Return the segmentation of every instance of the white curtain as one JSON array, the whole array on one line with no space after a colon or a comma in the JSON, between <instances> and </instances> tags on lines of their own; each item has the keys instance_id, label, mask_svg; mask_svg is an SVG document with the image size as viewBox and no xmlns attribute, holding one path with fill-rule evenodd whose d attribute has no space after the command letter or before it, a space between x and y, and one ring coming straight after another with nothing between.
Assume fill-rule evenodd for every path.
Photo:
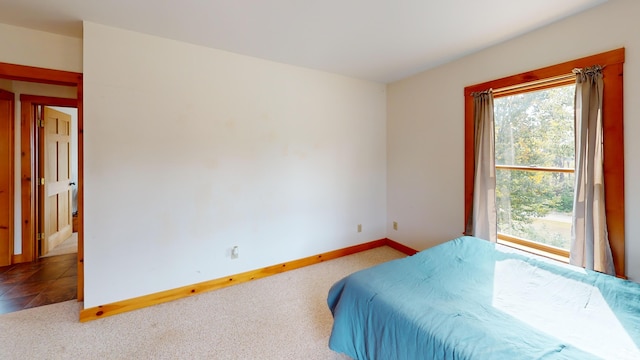
<instances>
[{"instance_id":1,"label":"white curtain","mask_svg":"<svg viewBox=\"0 0 640 360\"><path fill-rule=\"evenodd\" d=\"M575 193L570 256L570 263L584 268L615 275L615 271L606 227L603 161L603 145L602 110L603 88L602 69L599 65L584 69L576 69L575 114Z\"/></svg>"},{"instance_id":2,"label":"white curtain","mask_svg":"<svg viewBox=\"0 0 640 360\"><path fill-rule=\"evenodd\" d=\"M497 220L495 192L496 188L495 163L495 151L493 95L491 89L483 92L471 94L474 98L475 146L475 162L473 204L465 233L494 242L497 240Z\"/></svg>"}]
</instances>

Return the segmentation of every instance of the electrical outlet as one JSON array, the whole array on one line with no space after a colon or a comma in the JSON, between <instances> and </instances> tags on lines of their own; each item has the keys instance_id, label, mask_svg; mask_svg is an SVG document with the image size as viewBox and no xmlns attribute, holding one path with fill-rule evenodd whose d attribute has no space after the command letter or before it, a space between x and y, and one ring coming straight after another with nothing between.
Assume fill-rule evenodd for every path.
<instances>
[{"instance_id":1,"label":"electrical outlet","mask_svg":"<svg viewBox=\"0 0 640 360\"><path fill-rule=\"evenodd\" d=\"M358 224L357 229L358 232L362 232L362 225L360 224Z\"/></svg>"},{"instance_id":2,"label":"electrical outlet","mask_svg":"<svg viewBox=\"0 0 640 360\"><path fill-rule=\"evenodd\" d=\"M238 246L234 246L231 250L231 259L237 259L239 256L239 250Z\"/></svg>"},{"instance_id":3,"label":"electrical outlet","mask_svg":"<svg viewBox=\"0 0 640 360\"><path fill-rule=\"evenodd\" d=\"M398 229L398 224L395 220L393 223L393 229L397 231Z\"/></svg>"}]
</instances>

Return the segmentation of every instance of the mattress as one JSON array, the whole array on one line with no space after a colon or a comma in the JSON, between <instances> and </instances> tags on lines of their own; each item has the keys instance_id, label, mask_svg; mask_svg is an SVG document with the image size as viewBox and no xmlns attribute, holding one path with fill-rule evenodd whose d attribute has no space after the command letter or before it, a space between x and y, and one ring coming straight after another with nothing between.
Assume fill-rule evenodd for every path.
<instances>
[{"instance_id":1,"label":"mattress","mask_svg":"<svg viewBox=\"0 0 640 360\"><path fill-rule=\"evenodd\" d=\"M359 359L640 359L640 284L535 256L473 237L461 237L408 257L392 261L351 274L333 285L328 294L328 304L334 319L329 345L332 350Z\"/></svg>"}]
</instances>

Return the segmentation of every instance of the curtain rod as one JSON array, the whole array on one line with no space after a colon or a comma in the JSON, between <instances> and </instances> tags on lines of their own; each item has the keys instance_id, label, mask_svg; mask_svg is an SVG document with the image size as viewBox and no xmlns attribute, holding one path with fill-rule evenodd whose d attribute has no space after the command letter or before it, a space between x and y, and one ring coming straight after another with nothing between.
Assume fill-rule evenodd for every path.
<instances>
[{"instance_id":1,"label":"curtain rod","mask_svg":"<svg viewBox=\"0 0 640 360\"><path fill-rule=\"evenodd\" d=\"M514 85L495 89L493 89L493 96L505 96L513 93L520 92L532 91L545 88L567 84L567 85L573 82L575 82L576 76L573 72L567 74L533 81Z\"/></svg>"}]
</instances>

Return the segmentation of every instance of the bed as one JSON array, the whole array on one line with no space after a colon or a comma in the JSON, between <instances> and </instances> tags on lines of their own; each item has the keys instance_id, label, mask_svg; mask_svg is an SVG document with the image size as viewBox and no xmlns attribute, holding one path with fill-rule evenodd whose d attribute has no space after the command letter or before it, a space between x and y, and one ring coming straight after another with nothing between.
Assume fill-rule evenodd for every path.
<instances>
[{"instance_id":1,"label":"bed","mask_svg":"<svg viewBox=\"0 0 640 360\"><path fill-rule=\"evenodd\" d=\"M333 285L328 293L328 305L335 319L328 347L356 359L640 359L640 284L535 256L473 237L461 237L408 257L388 262L349 275Z\"/></svg>"}]
</instances>

